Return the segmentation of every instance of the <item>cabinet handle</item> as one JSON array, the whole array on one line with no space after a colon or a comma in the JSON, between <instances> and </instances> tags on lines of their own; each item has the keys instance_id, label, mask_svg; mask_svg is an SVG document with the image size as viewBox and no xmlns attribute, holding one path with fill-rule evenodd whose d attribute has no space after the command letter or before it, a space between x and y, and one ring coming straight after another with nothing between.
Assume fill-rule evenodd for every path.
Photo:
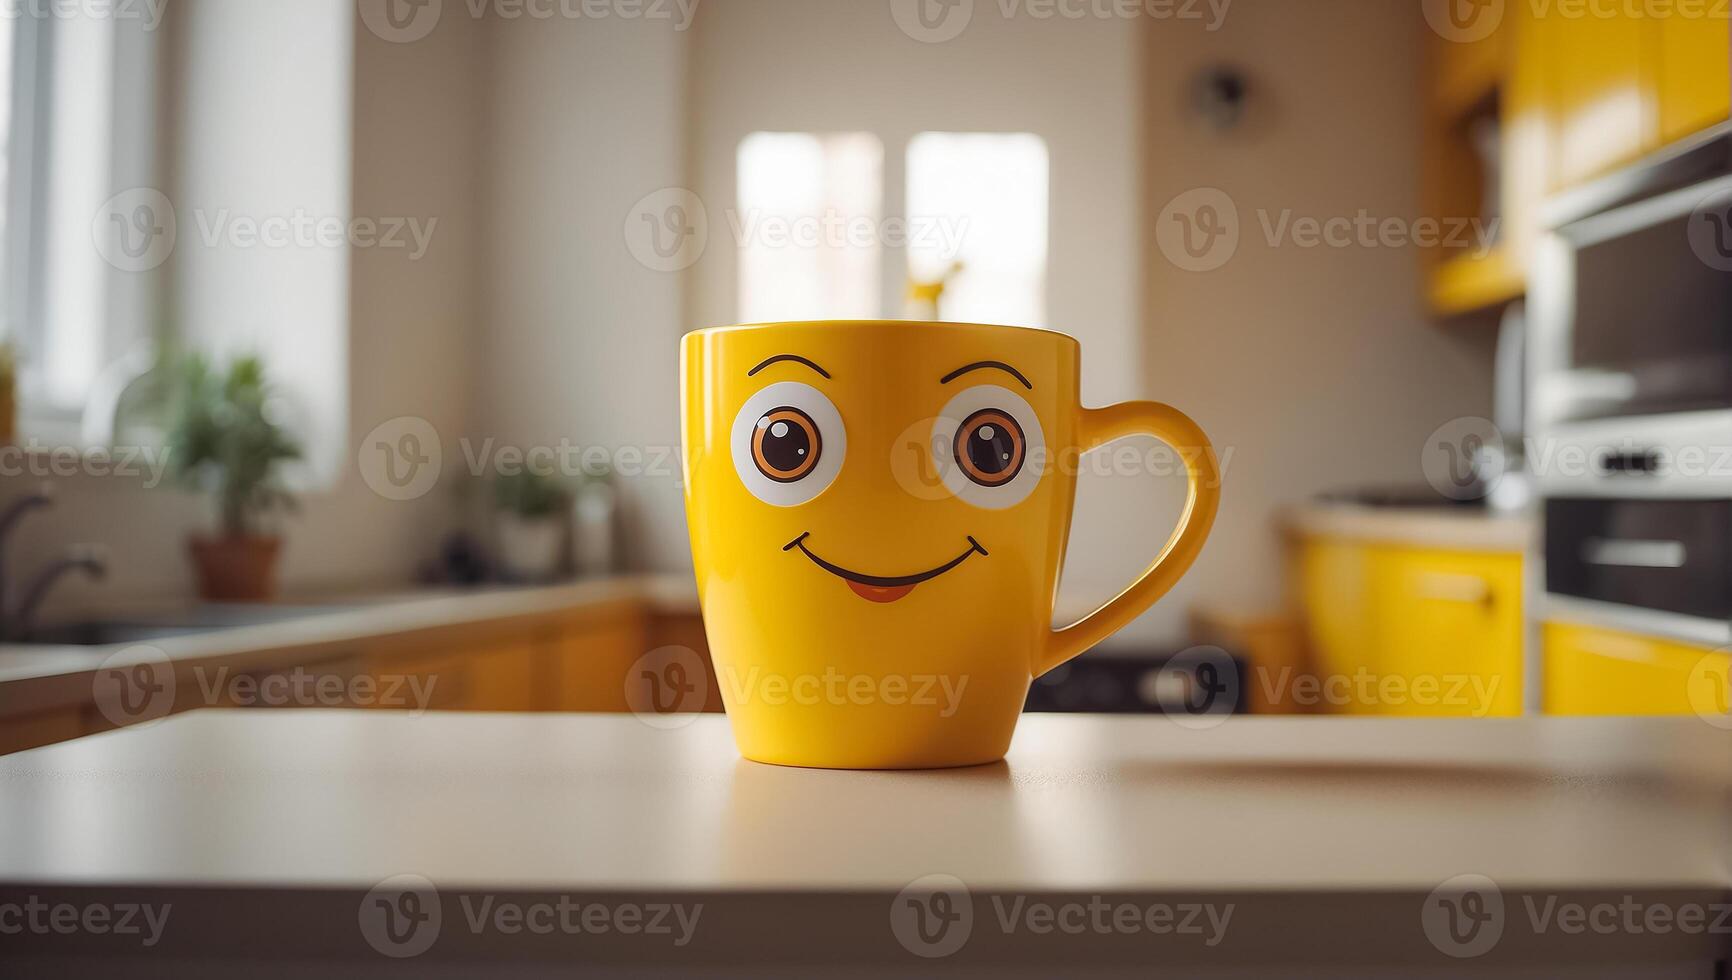
<instances>
[{"instance_id":1,"label":"cabinet handle","mask_svg":"<svg viewBox=\"0 0 1732 980\"><path fill-rule=\"evenodd\" d=\"M1589 564L1604 566L1648 568L1680 568L1686 563L1687 549L1683 541L1671 540L1616 539L1594 537L1583 540L1580 549L1581 560Z\"/></svg>"},{"instance_id":2,"label":"cabinet handle","mask_svg":"<svg viewBox=\"0 0 1732 980\"><path fill-rule=\"evenodd\" d=\"M1640 664L1656 664L1659 658L1653 645L1638 638L1591 634L1578 639L1578 648L1591 655Z\"/></svg>"},{"instance_id":3,"label":"cabinet handle","mask_svg":"<svg viewBox=\"0 0 1732 980\"><path fill-rule=\"evenodd\" d=\"M1417 575L1416 592L1421 599L1490 606L1494 599L1493 589L1485 579L1473 575L1426 572Z\"/></svg>"}]
</instances>

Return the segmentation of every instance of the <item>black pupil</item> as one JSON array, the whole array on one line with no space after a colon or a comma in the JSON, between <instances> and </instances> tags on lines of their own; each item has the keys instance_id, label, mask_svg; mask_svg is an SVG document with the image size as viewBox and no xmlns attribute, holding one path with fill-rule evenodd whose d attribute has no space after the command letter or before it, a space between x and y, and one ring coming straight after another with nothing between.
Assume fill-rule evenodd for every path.
<instances>
[{"instance_id":1,"label":"black pupil","mask_svg":"<svg viewBox=\"0 0 1732 980\"><path fill-rule=\"evenodd\" d=\"M786 473L797 471L803 466L811 454L812 448L806 429L796 422L783 418L768 421L761 443L763 459L776 471Z\"/></svg>"},{"instance_id":2,"label":"black pupil","mask_svg":"<svg viewBox=\"0 0 1732 980\"><path fill-rule=\"evenodd\" d=\"M1015 457L1015 443L1013 437L1004 424L997 421L987 421L976 425L967 438L965 449L972 464L980 472L994 475L1001 474L1010 469Z\"/></svg>"}]
</instances>

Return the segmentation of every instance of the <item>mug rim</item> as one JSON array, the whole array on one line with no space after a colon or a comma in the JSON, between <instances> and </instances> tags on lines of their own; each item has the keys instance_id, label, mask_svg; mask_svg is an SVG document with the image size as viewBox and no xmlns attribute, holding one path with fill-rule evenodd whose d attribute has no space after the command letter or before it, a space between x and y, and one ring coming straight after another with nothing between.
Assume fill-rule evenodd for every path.
<instances>
[{"instance_id":1,"label":"mug rim","mask_svg":"<svg viewBox=\"0 0 1732 980\"><path fill-rule=\"evenodd\" d=\"M706 326L688 331L685 336L712 334L782 327L893 327L897 326L946 329L967 329L987 331L1010 331L1044 335L1064 340L1081 347L1078 338L1063 331L1042 327L969 322L898 319L847 318L843 319L827 319L759 322Z\"/></svg>"}]
</instances>

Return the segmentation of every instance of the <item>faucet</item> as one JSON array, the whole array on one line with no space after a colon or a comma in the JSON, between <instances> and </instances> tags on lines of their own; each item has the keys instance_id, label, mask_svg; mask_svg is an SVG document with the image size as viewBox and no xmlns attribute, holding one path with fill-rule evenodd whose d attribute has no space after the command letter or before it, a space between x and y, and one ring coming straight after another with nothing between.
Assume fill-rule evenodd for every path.
<instances>
[{"instance_id":1,"label":"faucet","mask_svg":"<svg viewBox=\"0 0 1732 980\"><path fill-rule=\"evenodd\" d=\"M74 546L65 556L42 570L28 588L22 601L14 608L10 602L5 574L6 564L5 547L13 531L25 514L51 506L53 502L52 487L45 483L37 491L19 498L0 512L0 640L14 640L27 638L32 629L35 614L55 584L66 574L78 570L94 580L105 577L107 570L106 555L98 546L87 545Z\"/></svg>"}]
</instances>

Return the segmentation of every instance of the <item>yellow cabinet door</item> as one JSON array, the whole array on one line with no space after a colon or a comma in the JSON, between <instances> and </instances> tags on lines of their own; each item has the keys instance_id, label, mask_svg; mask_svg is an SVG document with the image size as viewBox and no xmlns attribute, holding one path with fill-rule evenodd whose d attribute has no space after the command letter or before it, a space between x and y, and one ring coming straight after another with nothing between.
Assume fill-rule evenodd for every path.
<instances>
[{"instance_id":1,"label":"yellow cabinet door","mask_svg":"<svg viewBox=\"0 0 1732 980\"><path fill-rule=\"evenodd\" d=\"M1727 715L1732 709L1728 692L1728 672L1732 657L1724 650L1716 651L1650 637L1570 623L1548 622L1543 627L1544 661L1543 709L1550 714L1579 715Z\"/></svg>"},{"instance_id":2,"label":"yellow cabinet door","mask_svg":"<svg viewBox=\"0 0 1732 980\"><path fill-rule=\"evenodd\" d=\"M1607 16L1585 15L1554 3L1546 13L1536 14L1534 27L1540 40L1538 51L1545 62L1546 87L1554 144L1554 187L1566 187L1600 175L1641 155L1658 143L1658 123L1654 84L1658 20L1628 15Z\"/></svg>"},{"instance_id":3,"label":"yellow cabinet door","mask_svg":"<svg viewBox=\"0 0 1732 980\"><path fill-rule=\"evenodd\" d=\"M1363 543L1331 538L1308 538L1298 548L1298 580L1306 632L1315 674L1326 683L1334 683L1338 692L1342 682L1332 678L1346 678L1371 661L1374 647L1371 632L1371 549ZM1356 713L1370 709L1350 697L1325 697L1316 706L1319 711Z\"/></svg>"},{"instance_id":4,"label":"yellow cabinet door","mask_svg":"<svg viewBox=\"0 0 1732 980\"><path fill-rule=\"evenodd\" d=\"M1374 559L1374 594L1376 654L1370 667L1376 678L1364 682L1373 712L1378 714L1479 717L1520 714L1522 705L1523 658L1522 653L1521 563L1520 555L1392 548L1379 550Z\"/></svg>"},{"instance_id":5,"label":"yellow cabinet door","mask_svg":"<svg viewBox=\"0 0 1732 980\"><path fill-rule=\"evenodd\" d=\"M1727 120L1732 106L1732 22L1719 15L1686 16L1680 11L1660 20L1658 68L1661 142L1668 143ZM1707 8L1711 12L1716 5L1710 3Z\"/></svg>"}]
</instances>

